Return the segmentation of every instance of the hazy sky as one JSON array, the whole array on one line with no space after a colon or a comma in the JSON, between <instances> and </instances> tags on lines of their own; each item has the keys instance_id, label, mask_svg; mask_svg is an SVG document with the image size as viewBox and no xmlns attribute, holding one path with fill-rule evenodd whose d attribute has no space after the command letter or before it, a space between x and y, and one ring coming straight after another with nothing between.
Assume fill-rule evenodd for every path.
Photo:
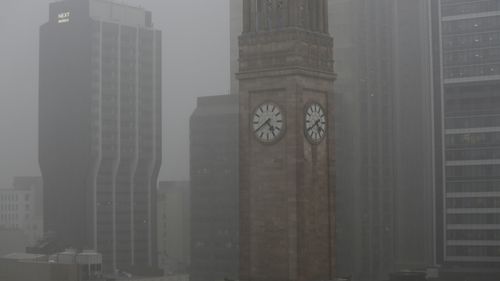
<instances>
[{"instance_id":1,"label":"hazy sky","mask_svg":"<svg viewBox=\"0 0 500 281\"><path fill-rule=\"evenodd\" d=\"M229 91L229 0L127 0L126 3L140 5L153 12L155 27L163 31L163 87L164 153L161 180L189 180L189 117L194 109L197 96L225 94ZM48 20L48 0L1 0L0 19L0 188L11 187L12 177L39 175L38 157L38 30L40 25Z\"/></svg>"}]
</instances>

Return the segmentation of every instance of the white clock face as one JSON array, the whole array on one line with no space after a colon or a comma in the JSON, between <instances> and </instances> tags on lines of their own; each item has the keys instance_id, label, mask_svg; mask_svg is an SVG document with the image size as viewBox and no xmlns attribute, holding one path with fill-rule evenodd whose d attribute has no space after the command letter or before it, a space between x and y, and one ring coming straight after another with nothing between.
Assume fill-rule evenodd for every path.
<instances>
[{"instance_id":1,"label":"white clock face","mask_svg":"<svg viewBox=\"0 0 500 281\"><path fill-rule=\"evenodd\" d=\"M258 106L254 112L252 122L254 132L256 136L259 140L263 142L270 143L275 141L283 134L284 128L284 118L283 113L279 107L279 106L273 103L264 103Z\"/></svg>"},{"instance_id":2,"label":"white clock face","mask_svg":"<svg viewBox=\"0 0 500 281\"><path fill-rule=\"evenodd\" d=\"M324 110L318 103L313 103L306 106L305 113L305 134L308 140L312 143L316 144L320 142L325 137L327 128L327 122Z\"/></svg>"}]
</instances>

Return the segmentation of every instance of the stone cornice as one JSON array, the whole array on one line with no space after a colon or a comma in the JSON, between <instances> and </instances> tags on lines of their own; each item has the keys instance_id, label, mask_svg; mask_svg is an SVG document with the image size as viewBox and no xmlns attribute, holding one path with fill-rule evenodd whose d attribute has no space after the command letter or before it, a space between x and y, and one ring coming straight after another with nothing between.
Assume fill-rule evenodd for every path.
<instances>
[{"instance_id":1,"label":"stone cornice","mask_svg":"<svg viewBox=\"0 0 500 281\"><path fill-rule=\"evenodd\" d=\"M312 71L333 74L333 40L328 34L312 32L298 28L288 28L286 29L266 32L252 33L246 33L240 36L240 72L245 72L260 71L268 69L284 69L295 68L308 69Z\"/></svg>"}]
</instances>

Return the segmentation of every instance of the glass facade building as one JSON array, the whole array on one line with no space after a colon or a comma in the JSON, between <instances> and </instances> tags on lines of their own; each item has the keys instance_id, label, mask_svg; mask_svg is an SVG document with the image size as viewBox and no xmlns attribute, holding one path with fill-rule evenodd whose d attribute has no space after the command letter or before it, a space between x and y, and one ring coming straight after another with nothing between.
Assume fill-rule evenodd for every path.
<instances>
[{"instance_id":1,"label":"glass facade building","mask_svg":"<svg viewBox=\"0 0 500 281\"><path fill-rule=\"evenodd\" d=\"M434 6L436 19L434 28L435 34L439 34L439 40L433 44L440 52L435 57L441 59L441 67L437 76L441 77L441 90L435 100L436 123L434 127L443 129L436 131L436 153L437 220L437 253L438 263L457 268L500 272L500 1L494 0L480 1L476 0L442 0Z\"/></svg>"}]
</instances>

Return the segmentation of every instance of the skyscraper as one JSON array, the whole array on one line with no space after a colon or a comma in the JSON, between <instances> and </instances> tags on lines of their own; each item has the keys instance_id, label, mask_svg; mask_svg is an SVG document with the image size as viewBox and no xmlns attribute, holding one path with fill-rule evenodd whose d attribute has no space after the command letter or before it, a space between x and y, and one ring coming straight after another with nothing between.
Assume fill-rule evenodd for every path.
<instances>
[{"instance_id":1,"label":"skyscraper","mask_svg":"<svg viewBox=\"0 0 500 281\"><path fill-rule=\"evenodd\" d=\"M81 249L95 249L103 254L103 263L106 270L138 268L155 266L157 262L156 243L156 192L158 172L161 164L161 33L153 28L151 13L143 9L103 0L66 0L50 4L49 21L40 27L39 114L39 160L44 182L45 231L53 233L63 246Z\"/></svg>"},{"instance_id":2,"label":"skyscraper","mask_svg":"<svg viewBox=\"0 0 500 281\"><path fill-rule=\"evenodd\" d=\"M439 87L435 95L435 129L437 215L437 261L446 267L447 274L451 273L450 280L499 280L500 274L500 116L500 1L446 0L448 1L435 1L433 8L435 61L443 63L435 68L436 85Z\"/></svg>"},{"instance_id":3,"label":"skyscraper","mask_svg":"<svg viewBox=\"0 0 500 281\"><path fill-rule=\"evenodd\" d=\"M337 210L338 268L341 275L352 275L357 280L386 280L390 272L402 269L420 269L433 264L433 225L432 144L430 52L428 2L409 0L331 0L332 32L335 38L336 68L339 74L335 90L337 120L336 129L338 175L337 180Z\"/></svg>"},{"instance_id":4,"label":"skyscraper","mask_svg":"<svg viewBox=\"0 0 500 281\"><path fill-rule=\"evenodd\" d=\"M238 181L239 177L238 162L238 153L239 149L238 134L239 123L238 114L238 95L232 95L198 97L197 106L190 119L190 162L191 196L191 250L190 281L218 281L226 278L232 280L238 280L239 227L238 205Z\"/></svg>"}]
</instances>

